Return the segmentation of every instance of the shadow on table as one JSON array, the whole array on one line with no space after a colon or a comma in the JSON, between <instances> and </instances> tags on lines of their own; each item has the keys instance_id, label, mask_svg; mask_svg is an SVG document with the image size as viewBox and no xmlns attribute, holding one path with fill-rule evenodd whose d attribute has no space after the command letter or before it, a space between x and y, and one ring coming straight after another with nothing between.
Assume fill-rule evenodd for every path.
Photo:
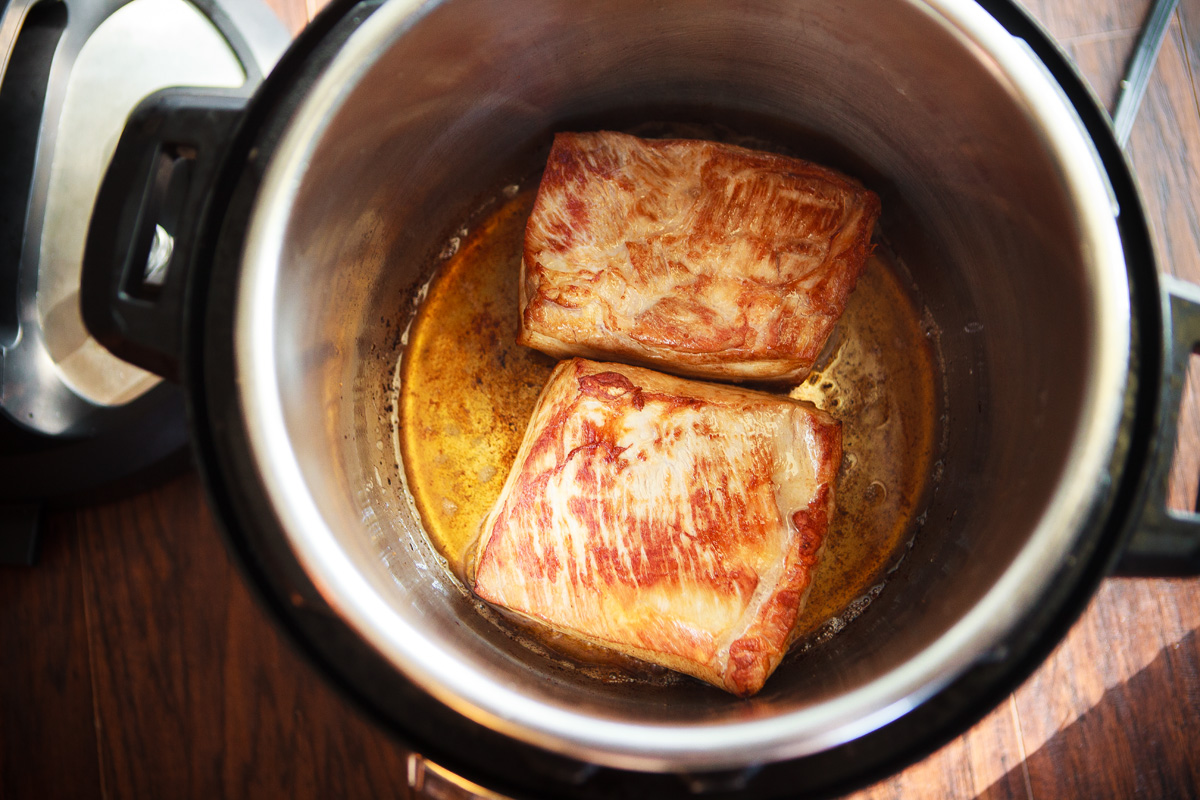
<instances>
[{"instance_id":1,"label":"shadow on table","mask_svg":"<svg viewBox=\"0 0 1200 800\"><path fill-rule=\"evenodd\" d=\"M1195 630L1174 645L1166 647L1155 660L1124 683L1107 691L1098 703L978 796L977 800L1005 800L1028 797L1031 789L1033 798L1106 798L1129 797L1178 798L1200 797L1200 641ZM1030 787L1024 781L1027 768Z\"/></svg>"}]
</instances>

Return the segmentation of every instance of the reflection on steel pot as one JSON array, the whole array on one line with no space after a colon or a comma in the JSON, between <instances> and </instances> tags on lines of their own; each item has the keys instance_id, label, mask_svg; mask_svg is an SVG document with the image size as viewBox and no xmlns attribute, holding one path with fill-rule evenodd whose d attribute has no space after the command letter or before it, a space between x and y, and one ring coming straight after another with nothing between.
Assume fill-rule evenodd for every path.
<instances>
[{"instance_id":1,"label":"reflection on steel pot","mask_svg":"<svg viewBox=\"0 0 1200 800\"><path fill-rule=\"evenodd\" d=\"M331 676L424 754L476 783L515 795L665 796L707 791L763 796L835 791L878 777L935 747L989 709L1046 654L1132 537L1141 566L1196 570L1196 536L1162 509L1163 465L1172 449L1171 358L1200 338L1189 287L1170 295L1178 318L1166 318L1138 198L1103 117L1046 37L1008 2L865 0L846 2L601 2L456 0L334 4L296 44L247 108L194 96L161 96L142 112L118 152L94 219L85 268L85 314L96 337L142 364L177 373L188 388L198 449L232 545L280 619ZM556 667L485 618L442 565L403 495L392 430L393 375L421 288L456 228L560 128L628 127L648 120L706 122L803 149L830 142L883 199L882 231L910 273L942 338L946 424L941 476L908 556L870 607L840 634L787 661L753 701L740 701L696 684L603 683ZM197 220L193 235L177 236L165 283L152 289L128 277L144 262L155 208L183 208Z\"/></svg>"}]
</instances>

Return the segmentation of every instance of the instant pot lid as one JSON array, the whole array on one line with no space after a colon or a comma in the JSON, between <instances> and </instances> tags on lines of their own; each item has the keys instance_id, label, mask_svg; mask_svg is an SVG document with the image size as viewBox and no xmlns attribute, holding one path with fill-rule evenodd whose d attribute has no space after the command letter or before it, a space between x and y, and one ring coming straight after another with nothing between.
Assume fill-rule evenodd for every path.
<instances>
[{"instance_id":1,"label":"instant pot lid","mask_svg":"<svg viewBox=\"0 0 1200 800\"><path fill-rule=\"evenodd\" d=\"M0 471L6 475L0 498L26 501L88 492L146 468L187 445L182 400L176 388L110 354L85 331L79 308L79 286L85 235L99 184L130 111L148 94L168 86L225 87L253 92L290 41L289 33L266 5L254 0L11 0L0 8L0 130L5 130L5 149L0 155ZM160 255L169 258L170 234L162 230Z\"/></svg>"}]
</instances>

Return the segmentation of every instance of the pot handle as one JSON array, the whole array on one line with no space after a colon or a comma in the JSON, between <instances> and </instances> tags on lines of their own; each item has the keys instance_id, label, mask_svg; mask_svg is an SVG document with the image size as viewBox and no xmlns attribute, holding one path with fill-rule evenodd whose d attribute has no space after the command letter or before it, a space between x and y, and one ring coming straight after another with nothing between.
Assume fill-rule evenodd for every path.
<instances>
[{"instance_id":1,"label":"pot handle","mask_svg":"<svg viewBox=\"0 0 1200 800\"><path fill-rule=\"evenodd\" d=\"M118 357L171 380L177 380L182 345L186 276L198 254L200 228L223 157L248 98L240 91L171 88L149 95L131 114L100 187L90 223L84 255L80 292L83 321L93 337Z\"/></svg>"},{"instance_id":2,"label":"pot handle","mask_svg":"<svg viewBox=\"0 0 1200 800\"><path fill-rule=\"evenodd\" d=\"M1117 574L1129 576L1180 576L1200 574L1200 515L1194 512L1178 512L1167 508L1168 480L1173 461L1183 389L1191 354L1200 348L1200 287L1164 275L1163 280L1165 317L1169 326L1165 344L1164 373L1167 377L1160 400L1157 428L1150 458L1149 474L1138 526L1118 564Z\"/></svg>"}]
</instances>

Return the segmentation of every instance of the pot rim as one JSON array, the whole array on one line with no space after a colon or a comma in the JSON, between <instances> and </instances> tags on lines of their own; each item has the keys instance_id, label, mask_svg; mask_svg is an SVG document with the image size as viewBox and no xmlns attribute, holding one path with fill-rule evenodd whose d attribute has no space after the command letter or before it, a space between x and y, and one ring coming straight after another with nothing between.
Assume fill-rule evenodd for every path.
<instances>
[{"instance_id":1,"label":"pot rim","mask_svg":"<svg viewBox=\"0 0 1200 800\"><path fill-rule=\"evenodd\" d=\"M1095 304L1090 334L1094 355L1062 483L1019 556L975 607L923 651L866 686L799 710L755 720L691 725L625 723L602 720L524 696L449 656L393 611L385 599L365 584L322 518L288 438L274 361L276 349L273 309L291 206L318 141L352 85L390 44L430 10L414 0L388 0L347 41L295 113L265 173L246 236L234 313L235 373L250 453L289 546L333 611L413 683L466 718L528 744L594 763L636 770L660 771L724 768L809 755L852 740L898 718L946 686L992 650L1045 592L1110 482L1108 472L1121 424L1130 349L1130 312L1125 262L1104 170L1076 113L1042 64L977 4L952 0L908 0L965 45L987 56L995 74L1039 125L1047 150L1055 154L1074 207Z\"/></svg>"}]
</instances>

